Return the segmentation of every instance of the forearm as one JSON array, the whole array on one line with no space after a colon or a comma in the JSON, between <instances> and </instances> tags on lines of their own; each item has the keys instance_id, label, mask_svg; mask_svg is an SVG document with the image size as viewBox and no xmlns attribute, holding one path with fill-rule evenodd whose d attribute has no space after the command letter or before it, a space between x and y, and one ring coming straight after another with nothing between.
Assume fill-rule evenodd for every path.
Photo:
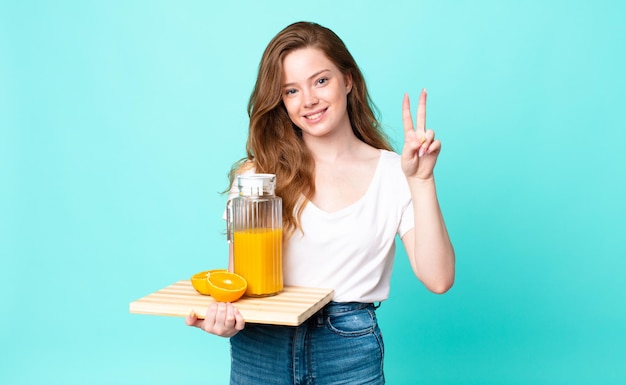
<instances>
[{"instance_id":1,"label":"forearm","mask_svg":"<svg viewBox=\"0 0 626 385\"><path fill-rule=\"evenodd\" d=\"M414 212L414 218L415 224L413 246L413 255L409 255L415 274L425 285L431 291L441 293L446 291L453 285L455 272L455 255L441 211L436 192L434 177L426 180L415 178L407 178L411 193Z\"/></svg>"}]
</instances>

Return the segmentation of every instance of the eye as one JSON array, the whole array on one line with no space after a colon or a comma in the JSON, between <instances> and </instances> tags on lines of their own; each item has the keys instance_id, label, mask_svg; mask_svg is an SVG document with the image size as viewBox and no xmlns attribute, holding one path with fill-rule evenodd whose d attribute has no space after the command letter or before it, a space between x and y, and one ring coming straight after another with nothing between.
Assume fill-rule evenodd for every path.
<instances>
[{"instance_id":1,"label":"eye","mask_svg":"<svg viewBox=\"0 0 626 385\"><path fill-rule=\"evenodd\" d=\"M328 78L322 77L324 78L319 78L316 83L318 84L316 85L323 85L327 83L328 82Z\"/></svg>"},{"instance_id":2,"label":"eye","mask_svg":"<svg viewBox=\"0 0 626 385\"><path fill-rule=\"evenodd\" d=\"M284 93L285 93L286 96L290 96L295 94L297 91L294 89L286 89Z\"/></svg>"}]
</instances>

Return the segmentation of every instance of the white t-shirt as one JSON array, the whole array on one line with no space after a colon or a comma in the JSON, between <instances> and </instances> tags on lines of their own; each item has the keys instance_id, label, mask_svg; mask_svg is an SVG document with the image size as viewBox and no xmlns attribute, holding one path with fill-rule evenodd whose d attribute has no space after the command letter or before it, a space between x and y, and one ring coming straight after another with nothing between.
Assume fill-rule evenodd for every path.
<instances>
[{"instance_id":1,"label":"white t-shirt","mask_svg":"<svg viewBox=\"0 0 626 385\"><path fill-rule=\"evenodd\" d=\"M371 183L365 194L353 204L338 211L327 213L316 207L312 202L308 202L302 213L301 222L304 234L297 230L283 245L283 264L284 284L290 286L303 286L335 289L334 302L377 302L387 299L389 293L391 273L395 251L395 235L401 236L414 227L414 216L410 193L406 179L401 169L399 155L389 151L381 150L381 156Z\"/></svg>"}]
</instances>

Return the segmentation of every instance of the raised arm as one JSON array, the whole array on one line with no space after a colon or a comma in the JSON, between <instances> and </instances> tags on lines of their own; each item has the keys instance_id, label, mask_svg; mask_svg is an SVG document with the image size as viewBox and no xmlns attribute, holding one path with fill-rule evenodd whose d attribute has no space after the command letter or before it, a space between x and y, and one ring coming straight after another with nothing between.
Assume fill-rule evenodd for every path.
<instances>
[{"instance_id":1,"label":"raised arm","mask_svg":"<svg viewBox=\"0 0 626 385\"><path fill-rule=\"evenodd\" d=\"M441 142L434 138L434 131L426 128L426 102L427 94L425 89L421 92L418 105L415 128L413 122L408 94L404 96L402 110L405 139L401 157L402 169L407 179L411 194L414 211L415 227L404 235L402 240L415 275L431 291L437 293L443 293L449 290L454 283L455 269L455 254L445 224L438 201L433 171L441 148Z\"/></svg>"}]
</instances>

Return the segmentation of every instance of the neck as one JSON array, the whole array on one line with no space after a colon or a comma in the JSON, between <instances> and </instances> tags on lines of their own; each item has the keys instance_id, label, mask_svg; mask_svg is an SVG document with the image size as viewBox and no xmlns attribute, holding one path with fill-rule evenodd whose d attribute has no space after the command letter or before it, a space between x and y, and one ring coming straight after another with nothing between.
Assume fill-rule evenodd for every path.
<instances>
[{"instance_id":1,"label":"neck","mask_svg":"<svg viewBox=\"0 0 626 385\"><path fill-rule=\"evenodd\" d=\"M331 136L319 137L303 137L306 146L311 152L316 162L334 162L343 158L352 157L363 147L367 145L356 137L351 128L348 130L344 130L335 133Z\"/></svg>"}]
</instances>

